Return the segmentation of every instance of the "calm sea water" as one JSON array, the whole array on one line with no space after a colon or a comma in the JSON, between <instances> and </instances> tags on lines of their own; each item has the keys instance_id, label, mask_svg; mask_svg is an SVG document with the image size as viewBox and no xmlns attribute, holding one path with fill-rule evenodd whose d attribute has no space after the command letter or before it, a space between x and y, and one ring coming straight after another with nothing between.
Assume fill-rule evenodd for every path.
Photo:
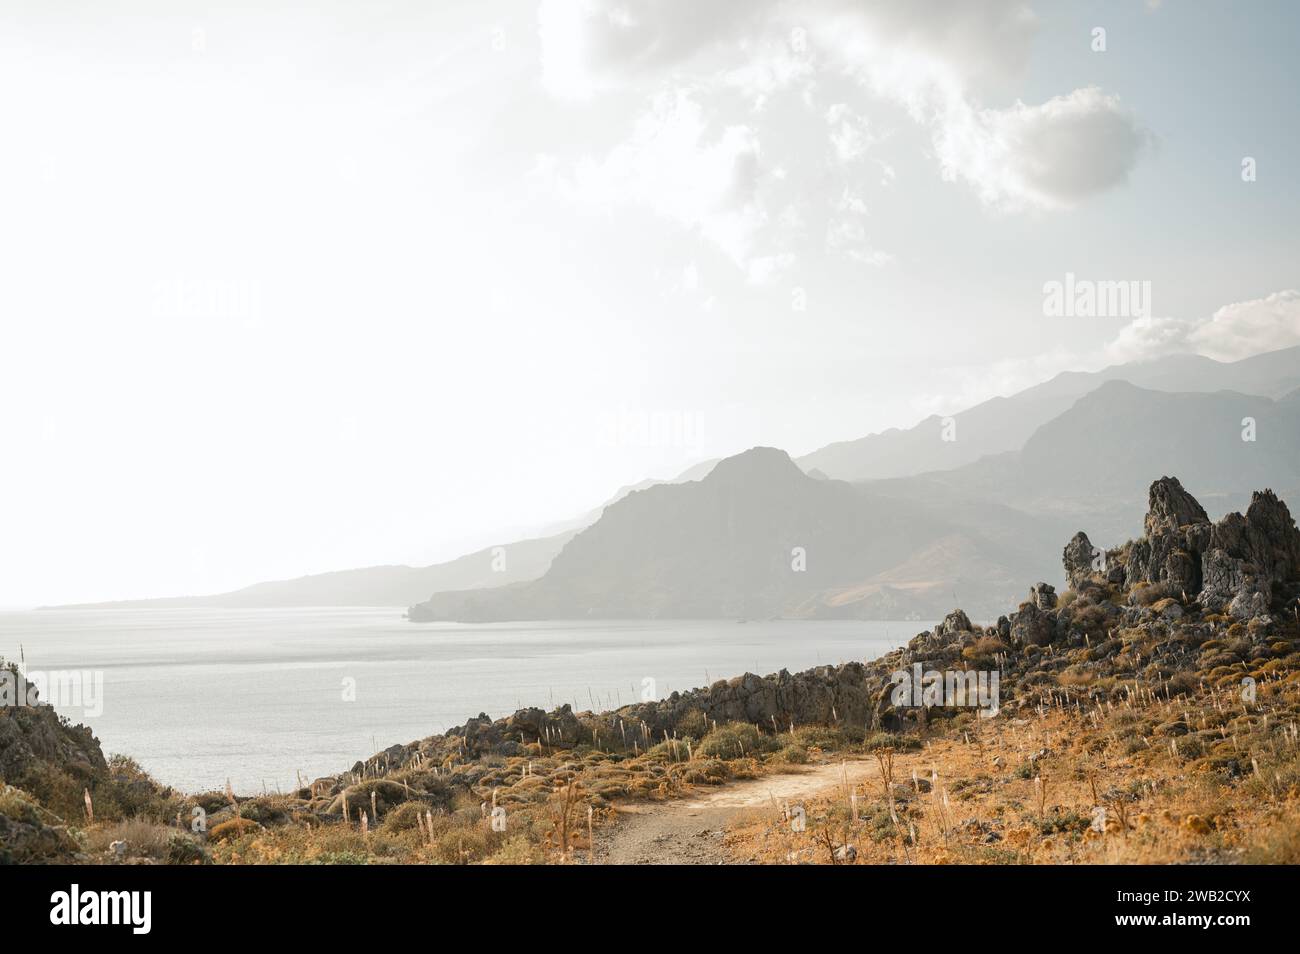
<instances>
[{"instance_id":1,"label":"calm sea water","mask_svg":"<svg viewBox=\"0 0 1300 954\"><path fill-rule=\"evenodd\" d=\"M495 719L529 704L548 708L569 701L576 709L611 708L640 699L648 678L659 698L748 671L761 674L877 657L932 625L928 622L770 621L597 621L488 624L411 624L401 618L402 609L327 608L270 610L151 610L0 612L0 656L17 660L21 646L29 670L86 670L103 672L102 713L95 717L72 707L63 714L93 727L106 753L129 753L159 780L189 792L224 787L228 777L238 791L289 790L299 770L308 778L338 772L382 748L435 734L484 711ZM355 680L355 701L344 701L344 680Z\"/></svg>"}]
</instances>

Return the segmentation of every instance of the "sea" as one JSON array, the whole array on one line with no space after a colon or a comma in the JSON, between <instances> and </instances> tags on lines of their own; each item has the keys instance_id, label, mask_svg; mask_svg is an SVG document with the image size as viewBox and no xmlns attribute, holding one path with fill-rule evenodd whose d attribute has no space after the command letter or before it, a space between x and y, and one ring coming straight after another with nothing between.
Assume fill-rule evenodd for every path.
<instances>
[{"instance_id":1,"label":"sea","mask_svg":"<svg viewBox=\"0 0 1300 954\"><path fill-rule=\"evenodd\" d=\"M290 791L299 780L337 773L383 748L436 734L482 713L498 719L528 705L549 708L568 703L578 711L610 709L750 672L760 675L878 657L934 624L929 621L812 621L784 620L559 621L480 624L415 624L404 620L402 607L277 609L139 609L0 612L0 658L20 662L29 674L49 673L46 698L71 720L91 726L106 753L128 754L160 782L190 793L225 788L228 781L239 793Z\"/></svg>"}]
</instances>

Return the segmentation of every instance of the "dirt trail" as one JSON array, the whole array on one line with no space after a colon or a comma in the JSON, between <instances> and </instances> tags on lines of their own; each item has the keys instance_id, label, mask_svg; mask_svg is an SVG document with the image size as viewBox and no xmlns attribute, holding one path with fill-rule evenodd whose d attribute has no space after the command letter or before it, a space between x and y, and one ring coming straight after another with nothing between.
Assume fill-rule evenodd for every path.
<instances>
[{"instance_id":1,"label":"dirt trail","mask_svg":"<svg viewBox=\"0 0 1300 954\"><path fill-rule=\"evenodd\" d=\"M846 767L839 762L810 767L796 774L783 774L730 784L686 798L657 803L620 806L620 818L614 827L596 835L598 864L718 864L744 862L728 853L722 841L727 823L741 811L770 807L808 797L843 784L846 770L850 784L862 789L865 780L879 777L875 762L849 760Z\"/></svg>"}]
</instances>

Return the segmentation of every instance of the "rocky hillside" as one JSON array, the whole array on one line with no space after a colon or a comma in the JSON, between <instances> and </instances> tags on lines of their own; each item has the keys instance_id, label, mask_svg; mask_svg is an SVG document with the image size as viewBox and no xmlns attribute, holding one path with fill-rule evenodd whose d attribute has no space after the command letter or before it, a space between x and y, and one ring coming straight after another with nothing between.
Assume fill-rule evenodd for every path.
<instances>
[{"instance_id":1,"label":"rocky hillside","mask_svg":"<svg viewBox=\"0 0 1300 954\"><path fill-rule=\"evenodd\" d=\"M94 787L108 775L107 765L97 740L86 726L71 726L48 705L15 704L33 700L32 688L17 666L0 661L0 776L0 862L45 861L69 860L78 850L60 814L75 818L75 810L83 799L83 790Z\"/></svg>"},{"instance_id":2,"label":"rocky hillside","mask_svg":"<svg viewBox=\"0 0 1300 954\"><path fill-rule=\"evenodd\" d=\"M919 662L930 668L1002 668L1004 705L1024 702L1023 688L1070 669L1081 683L1137 677L1155 692L1175 680L1184 689L1202 675L1240 680L1265 661L1295 653L1297 598L1300 594L1300 533L1285 504L1268 489L1257 493L1246 512L1229 514L1214 524L1176 478L1164 477L1151 484L1143 537L1103 553L1080 531L1063 549L1062 566L1071 588L1059 598L1053 585L1036 583L1021 606L987 626L976 626L962 609L950 613L934 631L920 633L907 647L872 662L827 666L797 674L745 675L656 702L627 706L615 712L574 714L567 705L549 714L532 708L495 721L483 715L443 735L389 750L377 757L387 766L400 766L415 758L441 760L451 753L515 755L542 739L557 745L593 744L593 739L641 738L646 744L693 733L715 722L744 721L766 727L839 721L874 729L900 729L926 715L924 710L896 710L889 702L890 674Z\"/></svg>"}]
</instances>

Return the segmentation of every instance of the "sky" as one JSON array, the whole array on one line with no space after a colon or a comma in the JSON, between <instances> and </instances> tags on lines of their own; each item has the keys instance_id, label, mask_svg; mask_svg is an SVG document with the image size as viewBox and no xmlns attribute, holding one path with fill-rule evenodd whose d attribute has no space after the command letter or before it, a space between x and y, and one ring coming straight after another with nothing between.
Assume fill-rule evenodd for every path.
<instances>
[{"instance_id":1,"label":"sky","mask_svg":"<svg viewBox=\"0 0 1300 954\"><path fill-rule=\"evenodd\" d=\"M5 0L0 14L0 510L0 606L217 592L263 580L372 564L436 562L586 512L625 485L763 443L800 453L1019 390L1058 373L1191 350L1226 361L1300 342L1300 66L1300 11L1290 3L1125 2L626 0L324 3ZM1044 286L1067 279L1150 283L1150 308L1104 317L1047 315Z\"/></svg>"}]
</instances>

